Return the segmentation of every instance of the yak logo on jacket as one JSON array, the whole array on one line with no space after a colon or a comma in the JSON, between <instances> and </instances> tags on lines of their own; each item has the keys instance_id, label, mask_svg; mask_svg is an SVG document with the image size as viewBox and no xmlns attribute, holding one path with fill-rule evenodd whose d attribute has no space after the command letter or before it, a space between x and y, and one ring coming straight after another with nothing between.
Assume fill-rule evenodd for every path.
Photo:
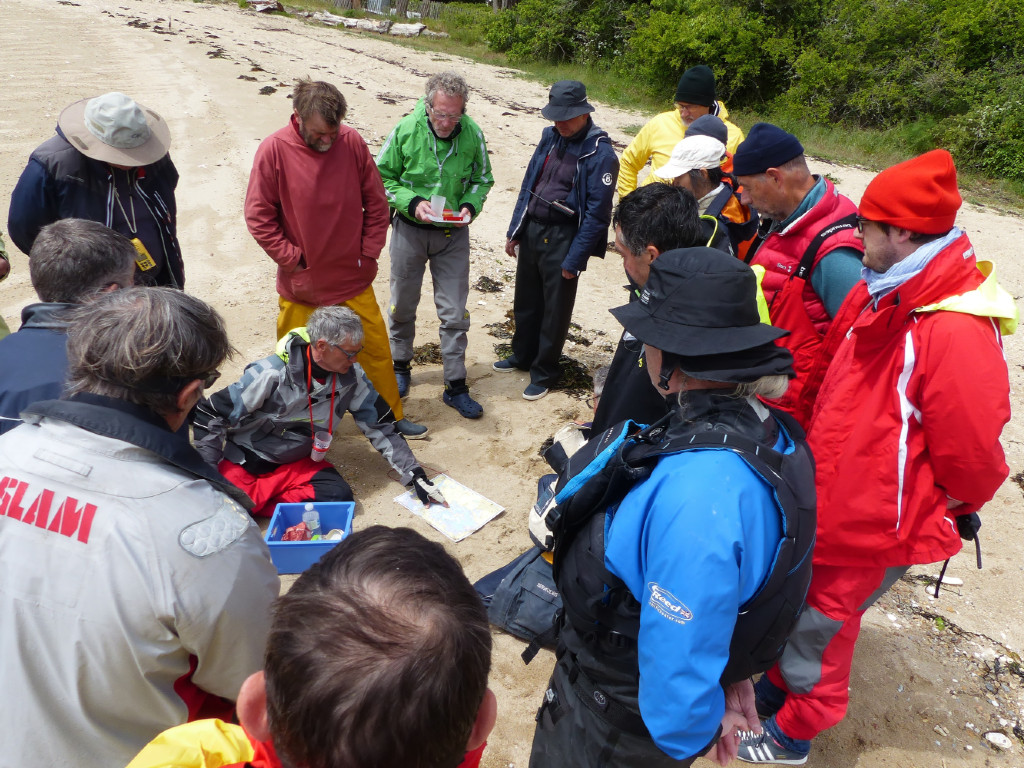
<instances>
[{"instance_id":1,"label":"yak logo on jacket","mask_svg":"<svg viewBox=\"0 0 1024 768\"><path fill-rule=\"evenodd\" d=\"M649 582L647 586L650 593L649 605L664 617L677 623L684 624L693 618L692 612L674 595L653 582Z\"/></svg>"}]
</instances>

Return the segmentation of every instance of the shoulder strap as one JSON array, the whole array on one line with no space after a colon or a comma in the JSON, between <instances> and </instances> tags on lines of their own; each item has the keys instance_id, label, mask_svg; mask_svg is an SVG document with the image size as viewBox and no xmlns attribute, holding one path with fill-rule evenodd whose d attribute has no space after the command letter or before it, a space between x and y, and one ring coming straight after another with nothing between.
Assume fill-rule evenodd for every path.
<instances>
[{"instance_id":1,"label":"shoulder strap","mask_svg":"<svg viewBox=\"0 0 1024 768\"><path fill-rule=\"evenodd\" d=\"M704 245L710 248L716 248L715 244L720 238L719 226L720 228L719 220L714 216L706 213L699 216L702 223L702 236L706 238Z\"/></svg>"},{"instance_id":2,"label":"shoulder strap","mask_svg":"<svg viewBox=\"0 0 1024 768\"><path fill-rule=\"evenodd\" d=\"M725 448L738 453L751 455L756 457L777 472L781 471L781 454L749 438L730 432L713 431L709 432L697 433L675 437L665 443L654 446L640 444L634 447L627 459L630 464L635 465L649 461L653 457L658 457L701 448Z\"/></svg>"},{"instance_id":3,"label":"shoulder strap","mask_svg":"<svg viewBox=\"0 0 1024 768\"><path fill-rule=\"evenodd\" d=\"M774 222L770 219L764 217L760 217L757 224L756 236L752 242L744 258L745 263L752 264L755 255L770 233Z\"/></svg>"},{"instance_id":4,"label":"shoulder strap","mask_svg":"<svg viewBox=\"0 0 1024 768\"><path fill-rule=\"evenodd\" d=\"M805 280L810 274L819 249L826 239L843 230L856 228L857 214L852 213L837 220L819 232L811 241L802 257L799 265L791 277L798 277Z\"/></svg>"},{"instance_id":5,"label":"shoulder strap","mask_svg":"<svg viewBox=\"0 0 1024 768\"><path fill-rule=\"evenodd\" d=\"M711 216L717 218L720 216L725 206L733 194L732 190L727 184L709 205L705 211L704 215Z\"/></svg>"}]
</instances>

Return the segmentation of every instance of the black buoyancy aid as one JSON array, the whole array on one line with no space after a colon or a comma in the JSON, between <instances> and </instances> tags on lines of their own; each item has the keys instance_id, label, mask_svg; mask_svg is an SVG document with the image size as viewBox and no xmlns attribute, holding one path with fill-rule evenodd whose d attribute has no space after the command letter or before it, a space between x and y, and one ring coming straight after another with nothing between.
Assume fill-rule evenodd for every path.
<instances>
[{"instance_id":1,"label":"black buoyancy aid","mask_svg":"<svg viewBox=\"0 0 1024 768\"><path fill-rule=\"evenodd\" d=\"M595 437L573 455L560 476L548 522L555 535L554 574L564 605L563 621L572 625L572 636L592 646L596 656L607 658L609 645L617 649L612 665L621 671L629 667L638 671L636 642L639 633L640 605L623 582L604 567L605 514L637 483L649 476L659 458L687 450L730 450L738 455L773 488L781 509L782 532L771 570L756 593L740 609L730 644L729 660L720 681L725 686L770 668L779 657L803 607L811 575L811 556L816 530L816 504L813 461L801 426L788 414L771 409L773 417L795 442L795 451L784 455L743 434L704 422L675 429L660 422L640 431L634 422L624 422Z\"/></svg>"}]
</instances>

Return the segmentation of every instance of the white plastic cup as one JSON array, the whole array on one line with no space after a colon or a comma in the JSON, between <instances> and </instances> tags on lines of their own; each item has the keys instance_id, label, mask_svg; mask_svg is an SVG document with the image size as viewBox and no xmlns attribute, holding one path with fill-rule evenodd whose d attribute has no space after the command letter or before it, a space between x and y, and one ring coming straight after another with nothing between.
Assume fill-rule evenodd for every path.
<instances>
[{"instance_id":1,"label":"white plastic cup","mask_svg":"<svg viewBox=\"0 0 1024 768\"><path fill-rule=\"evenodd\" d=\"M330 446L332 441L332 436L329 432L323 431L319 431L314 434L313 443L311 454L312 461L323 461Z\"/></svg>"},{"instance_id":2,"label":"white plastic cup","mask_svg":"<svg viewBox=\"0 0 1024 768\"><path fill-rule=\"evenodd\" d=\"M434 216L440 218L443 214L444 209L446 202L446 197L438 195L433 195L430 199L431 210Z\"/></svg>"}]
</instances>

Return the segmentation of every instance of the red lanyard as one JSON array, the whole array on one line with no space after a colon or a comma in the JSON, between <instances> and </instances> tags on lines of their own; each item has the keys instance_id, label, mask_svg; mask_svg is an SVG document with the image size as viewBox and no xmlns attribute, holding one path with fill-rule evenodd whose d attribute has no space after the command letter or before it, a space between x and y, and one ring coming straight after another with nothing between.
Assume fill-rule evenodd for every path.
<instances>
[{"instance_id":1,"label":"red lanyard","mask_svg":"<svg viewBox=\"0 0 1024 768\"><path fill-rule=\"evenodd\" d=\"M307 395L309 406L311 429L311 435L315 437L316 430L313 415L313 406L311 394L312 386L312 363L310 347L307 347ZM337 374L331 374L332 384L332 388L330 404L330 412L328 428L328 433L333 435L334 402L337 378Z\"/></svg>"}]
</instances>

